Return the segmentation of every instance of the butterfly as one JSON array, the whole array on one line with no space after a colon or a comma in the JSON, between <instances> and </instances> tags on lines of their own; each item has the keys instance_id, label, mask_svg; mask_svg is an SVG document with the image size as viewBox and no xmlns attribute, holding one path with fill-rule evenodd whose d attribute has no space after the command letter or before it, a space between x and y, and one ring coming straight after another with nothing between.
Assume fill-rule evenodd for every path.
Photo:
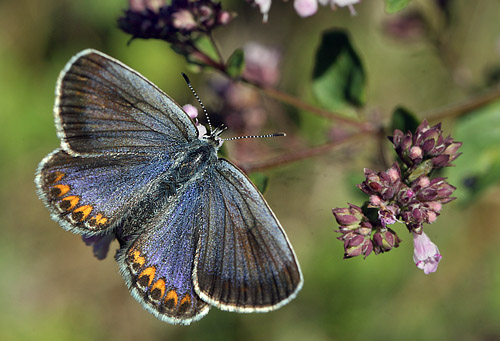
<instances>
[{"instance_id":1,"label":"butterfly","mask_svg":"<svg viewBox=\"0 0 500 341\"><path fill-rule=\"evenodd\" d=\"M294 298L302 287L303 277L293 249L279 222L263 197L245 174L230 162L217 156L217 152L223 141L220 137L222 129L216 129L200 137L196 126L178 104L143 76L115 59L95 50L88 49L77 54L68 62L58 78L54 110L56 129L62 145L41 161L36 174L37 193L55 220L66 230L88 237L115 236L121 245L115 256L123 277L132 295L148 311L161 320L174 324L189 324L205 316L211 306L234 312L267 312L281 307Z\"/></svg>"}]
</instances>

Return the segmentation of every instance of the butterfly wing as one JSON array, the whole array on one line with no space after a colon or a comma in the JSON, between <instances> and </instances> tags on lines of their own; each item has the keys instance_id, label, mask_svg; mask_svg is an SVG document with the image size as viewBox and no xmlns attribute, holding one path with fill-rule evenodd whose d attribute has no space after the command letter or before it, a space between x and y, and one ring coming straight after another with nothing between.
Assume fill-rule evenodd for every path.
<instances>
[{"instance_id":1,"label":"butterfly wing","mask_svg":"<svg viewBox=\"0 0 500 341\"><path fill-rule=\"evenodd\" d=\"M56 101L54 111L58 135L61 140L62 148L70 154L89 154L131 152L142 152L146 150L167 148L167 150L197 138L198 134L196 128L189 118L171 98L137 72L111 57L94 50L84 50L71 59L59 76L56 89Z\"/></svg>"},{"instance_id":2,"label":"butterfly wing","mask_svg":"<svg viewBox=\"0 0 500 341\"><path fill-rule=\"evenodd\" d=\"M104 155L92 157L74 156L70 155L64 150L58 149L46 157L41 163L37 172L36 181L39 196L51 212L53 219L59 222L64 229L77 233L88 235L100 233L111 230L120 222L131 214L133 208L138 206L145 201L150 190L158 185L158 179L168 168L173 161L162 154L142 154L136 155L124 154L111 157Z\"/></svg>"},{"instance_id":3,"label":"butterfly wing","mask_svg":"<svg viewBox=\"0 0 500 341\"><path fill-rule=\"evenodd\" d=\"M202 206L205 219L204 232L200 236L193 276L195 290L203 300L224 310L240 312L263 312L276 309L293 299L301 288L303 281L301 272L294 252L278 221L262 196L246 176L228 161L220 159L212 170L208 172L206 183L209 189L204 192Z\"/></svg>"},{"instance_id":4,"label":"butterfly wing","mask_svg":"<svg viewBox=\"0 0 500 341\"><path fill-rule=\"evenodd\" d=\"M202 208L199 201L206 189L196 181L187 184L162 207L157 209L158 214L150 220L144 221L140 235L130 238L120 250L117 257L121 272L134 298L139 301L144 308L160 319L175 324L188 324L201 318L208 313L209 308L208 304L200 299L194 290L192 275L195 255L203 223Z\"/></svg>"},{"instance_id":5,"label":"butterfly wing","mask_svg":"<svg viewBox=\"0 0 500 341\"><path fill-rule=\"evenodd\" d=\"M35 180L39 195L51 212L53 219L57 221L67 230L82 234L96 234L110 230L117 225L131 208L137 205L162 173L170 166L178 154L192 141L197 138L197 130L189 118L173 100L142 76L121 63L97 51L85 50L73 57L61 73L57 82L54 112L59 136L61 140L61 148L50 154L40 163Z\"/></svg>"}]
</instances>

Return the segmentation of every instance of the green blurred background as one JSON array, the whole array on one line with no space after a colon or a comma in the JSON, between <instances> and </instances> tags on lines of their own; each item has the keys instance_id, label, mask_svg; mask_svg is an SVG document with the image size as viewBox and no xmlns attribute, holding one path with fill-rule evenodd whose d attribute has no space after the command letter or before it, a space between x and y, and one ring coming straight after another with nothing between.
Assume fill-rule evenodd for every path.
<instances>
[{"instance_id":1,"label":"green blurred background","mask_svg":"<svg viewBox=\"0 0 500 341\"><path fill-rule=\"evenodd\" d=\"M427 232L444 256L436 273L426 276L414 266L411 237L402 225L395 228L404 241L400 247L386 254L342 261L343 250L333 231L336 227L330 208L346 206L347 202L361 204L363 199L352 187L361 180L363 167L373 167L378 154L375 144L367 139L317 157L266 172L272 179L266 197L284 226L300 261L305 280L303 289L294 301L277 311L264 314L234 314L213 309L206 317L190 326L173 326L162 322L147 313L129 294L112 256L99 262L77 236L62 230L37 198L33 178L38 162L58 145L52 115L55 82L58 74L70 57L84 48L95 48L123 61L146 76L180 103L192 102L192 96L180 75L180 71L191 72L194 86L204 92L204 76L193 74L182 57L175 55L164 42L136 40L127 47L129 37L117 29L116 19L127 6L126 0L38 0L1 0L0 5L0 259L0 340L180 340L189 339L232 340L301 340L434 339L491 340L500 339L500 264L499 247L500 189L492 185L471 200L461 198L446 206L435 225L425 227ZM278 46L283 53L281 90L311 102L310 80L315 52L322 31L335 27L346 28L363 62L368 78L366 115L387 123L393 109L400 104L417 113L421 120L428 112L469 99L492 86L492 72L500 66L500 1L449 1L450 19L444 47L418 35L396 39L387 32L387 24L398 16L385 14L383 1L364 1L356 7L358 15L352 18L347 9L331 11L322 7L314 17L300 19L294 11L292 3L274 1L268 24L261 24L261 14L245 1L222 2L226 8L237 12L238 16L231 25L216 32L225 56L249 40ZM425 14L437 31L442 24L433 1L415 1L413 7ZM475 165L475 146L464 146L463 161L457 160L455 169ZM495 136L500 135L498 121L487 119L474 136L486 131ZM308 113L295 112L305 125L317 126L317 118ZM456 119L443 120L444 131L456 137ZM460 188L459 177L450 173L450 182ZM499 154L497 145L488 145L493 154ZM305 140L314 141L310 133L302 131ZM499 105L487 109L495 116ZM281 147L287 153L286 140Z\"/></svg>"}]
</instances>

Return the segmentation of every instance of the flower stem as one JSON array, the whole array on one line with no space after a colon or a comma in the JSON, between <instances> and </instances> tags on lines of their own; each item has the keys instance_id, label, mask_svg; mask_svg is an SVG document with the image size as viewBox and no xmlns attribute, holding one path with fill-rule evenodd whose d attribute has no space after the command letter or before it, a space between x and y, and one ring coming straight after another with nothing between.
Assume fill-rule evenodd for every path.
<instances>
[{"instance_id":1,"label":"flower stem","mask_svg":"<svg viewBox=\"0 0 500 341\"><path fill-rule=\"evenodd\" d=\"M267 160L242 164L238 164L238 166L248 173L267 169L292 163L323 154L336 147L339 147L345 144L359 140L370 135L365 132L358 132L360 133L355 133L342 139L329 142L319 146L306 149L283 155Z\"/></svg>"},{"instance_id":2,"label":"flower stem","mask_svg":"<svg viewBox=\"0 0 500 341\"><path fill-rule=\"evenodd\" d=\"M303 110L308 111L317 115L328 119L334 121L340 122L362 130L372 130L369 124L365 122L361 122L357 120L343 116L342 114L329 111L312 105L302 101L298 98L273 88L267 87L265 88L253 83L246 79L242 79L242 81L256 88L267 97L270 97L282 102Z\"/></svg>"},{"instance_id":3,"label":"flower stem","mask_svg":"<svg viewBox=\"0 0 500 341\"><path fill-rule=\"evenodd\" d=\"M418 116L423 117L428 117L429 121L440 121L444 119L449 118L459 117L468 113L483 106L500 98L500 86L491 91L477 96L462 102L462 103L450 105L439 109L430 111Z\"/></svg>"}]
</instances>

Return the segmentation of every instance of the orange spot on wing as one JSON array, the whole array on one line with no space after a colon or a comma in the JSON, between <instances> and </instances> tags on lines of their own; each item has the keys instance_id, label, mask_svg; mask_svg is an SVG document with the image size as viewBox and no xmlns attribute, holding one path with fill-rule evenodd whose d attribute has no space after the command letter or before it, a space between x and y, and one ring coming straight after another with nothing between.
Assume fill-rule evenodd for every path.
<instances>
[{"instance_id":1,"label":"orange spot on wing","mask_svg":"<svg viewBox=\"0 0 500 341\"><path fill-rule=\"evenodd\" d=\"M139 251L135 250L134 250L132 254L133 256L133 262L139 264L140 266L144 265L145 261L145 258L140 256L142 254Z\"/></svg>"},{"instance_id":2,"label":"orange spot on wing","mask_svg":"<svg viewBox=\"0 0 500 341\"><path fill-rule=\"evenodd\" d=\"M178 296L175 290L170 290L167 294L165 299L165 303L166 302L170 300L173 300L174 302L174 306L177 306L178 298Z\"/></svg>"},{"instance_id":3,"label":"orange spot on wing","mask_svg":"<svg viewBox=\"0 0 500 341\"><path fill-rule=\"evenodd\" d=\"M156 268L154 267L148 267L141 272L138 277L139 279L144 276L146 276L149 278L148 285L148 286L151 285L152 282L156 271Z\"/></svg>"},{"instance_id":4,"label":"orange spot on wing","mask_svg":"<svg viewBox=\"0 0 500 341\"><path fill-rule=\"evenodd\" d=\"M155 283L151 289L152 292L155 289L159 289L161 293L159 297L159 298L163 297L163 296L165 292L165 281L163 279L159 279L159 280L155 282Z\"/></svg>"},{"instance_id":5,"label":"orange spot on wing","mask_svg":"<svg viewBox=\"0 0 500 341\"><path fill-rule=\"evenodd\" d=\"M60 181L65 175L65 173L57 171L55 172L54 172L52 176L53 176L53 178L52 183L56 183Z\"/></svg>"},{"instance_id":6,"label":"orange spot on wing","mask_svg":"<svg viewBox=\"0 0 500 341\"><path fill-rule=\"evenodd\" d=\"M189 294L186 294L182 300L181 299L180 304L181 306L186 303L190 304L191 302L191 298Z\"/></svg>"},{"instance_id":7,"label":"orange spot on wing","mask_svg":"<svg viewBox=\"0 0 500 341\"><path fill-rule=\"evenodd\" d=\"M91 212L93 208L92 206L88 205L83 205L74 210L73 214L79 212L81 212L83 215L80 220L81 221L85 220Z\"/></svg>"},{"instance_id":8,"label":"orange spot on wing","mask_svg":"<svg viewBox=\"0 0 500 341\"><path fill-rule=\"evenodd\" d=\"M59 196L59 197L64 195L69 192L70 188L70 186L68 185L60 184L58 185L54 185L53 188L55 188L59 190L59 193L56 195Z\"/></svg>"},{"instance_id":9,"label":"orange spot on wing","mask_svg":"<svg viewBox=\"0 0 500 341\"><path fill-rule=\"evenodd\" d=\"M108 220L105 216L104 218L101 213L98 213L98 214L90 219L89 223L94 223L94 225L104 225L107 221Z\"/></svg>"},{"instance_id":10,"label":"orange spot on wing","mask_svg":"<svg viewBox=\"0 0 500 341\"><path fill-rule=\"evenodd\" d=\"M62 201L68 201L69 203L69 207L66 208L67 211L71 211L77 205L80 200L81 199L77 196L68 196L64 198L63 197Z\"/></svg>"}]
</instances>

